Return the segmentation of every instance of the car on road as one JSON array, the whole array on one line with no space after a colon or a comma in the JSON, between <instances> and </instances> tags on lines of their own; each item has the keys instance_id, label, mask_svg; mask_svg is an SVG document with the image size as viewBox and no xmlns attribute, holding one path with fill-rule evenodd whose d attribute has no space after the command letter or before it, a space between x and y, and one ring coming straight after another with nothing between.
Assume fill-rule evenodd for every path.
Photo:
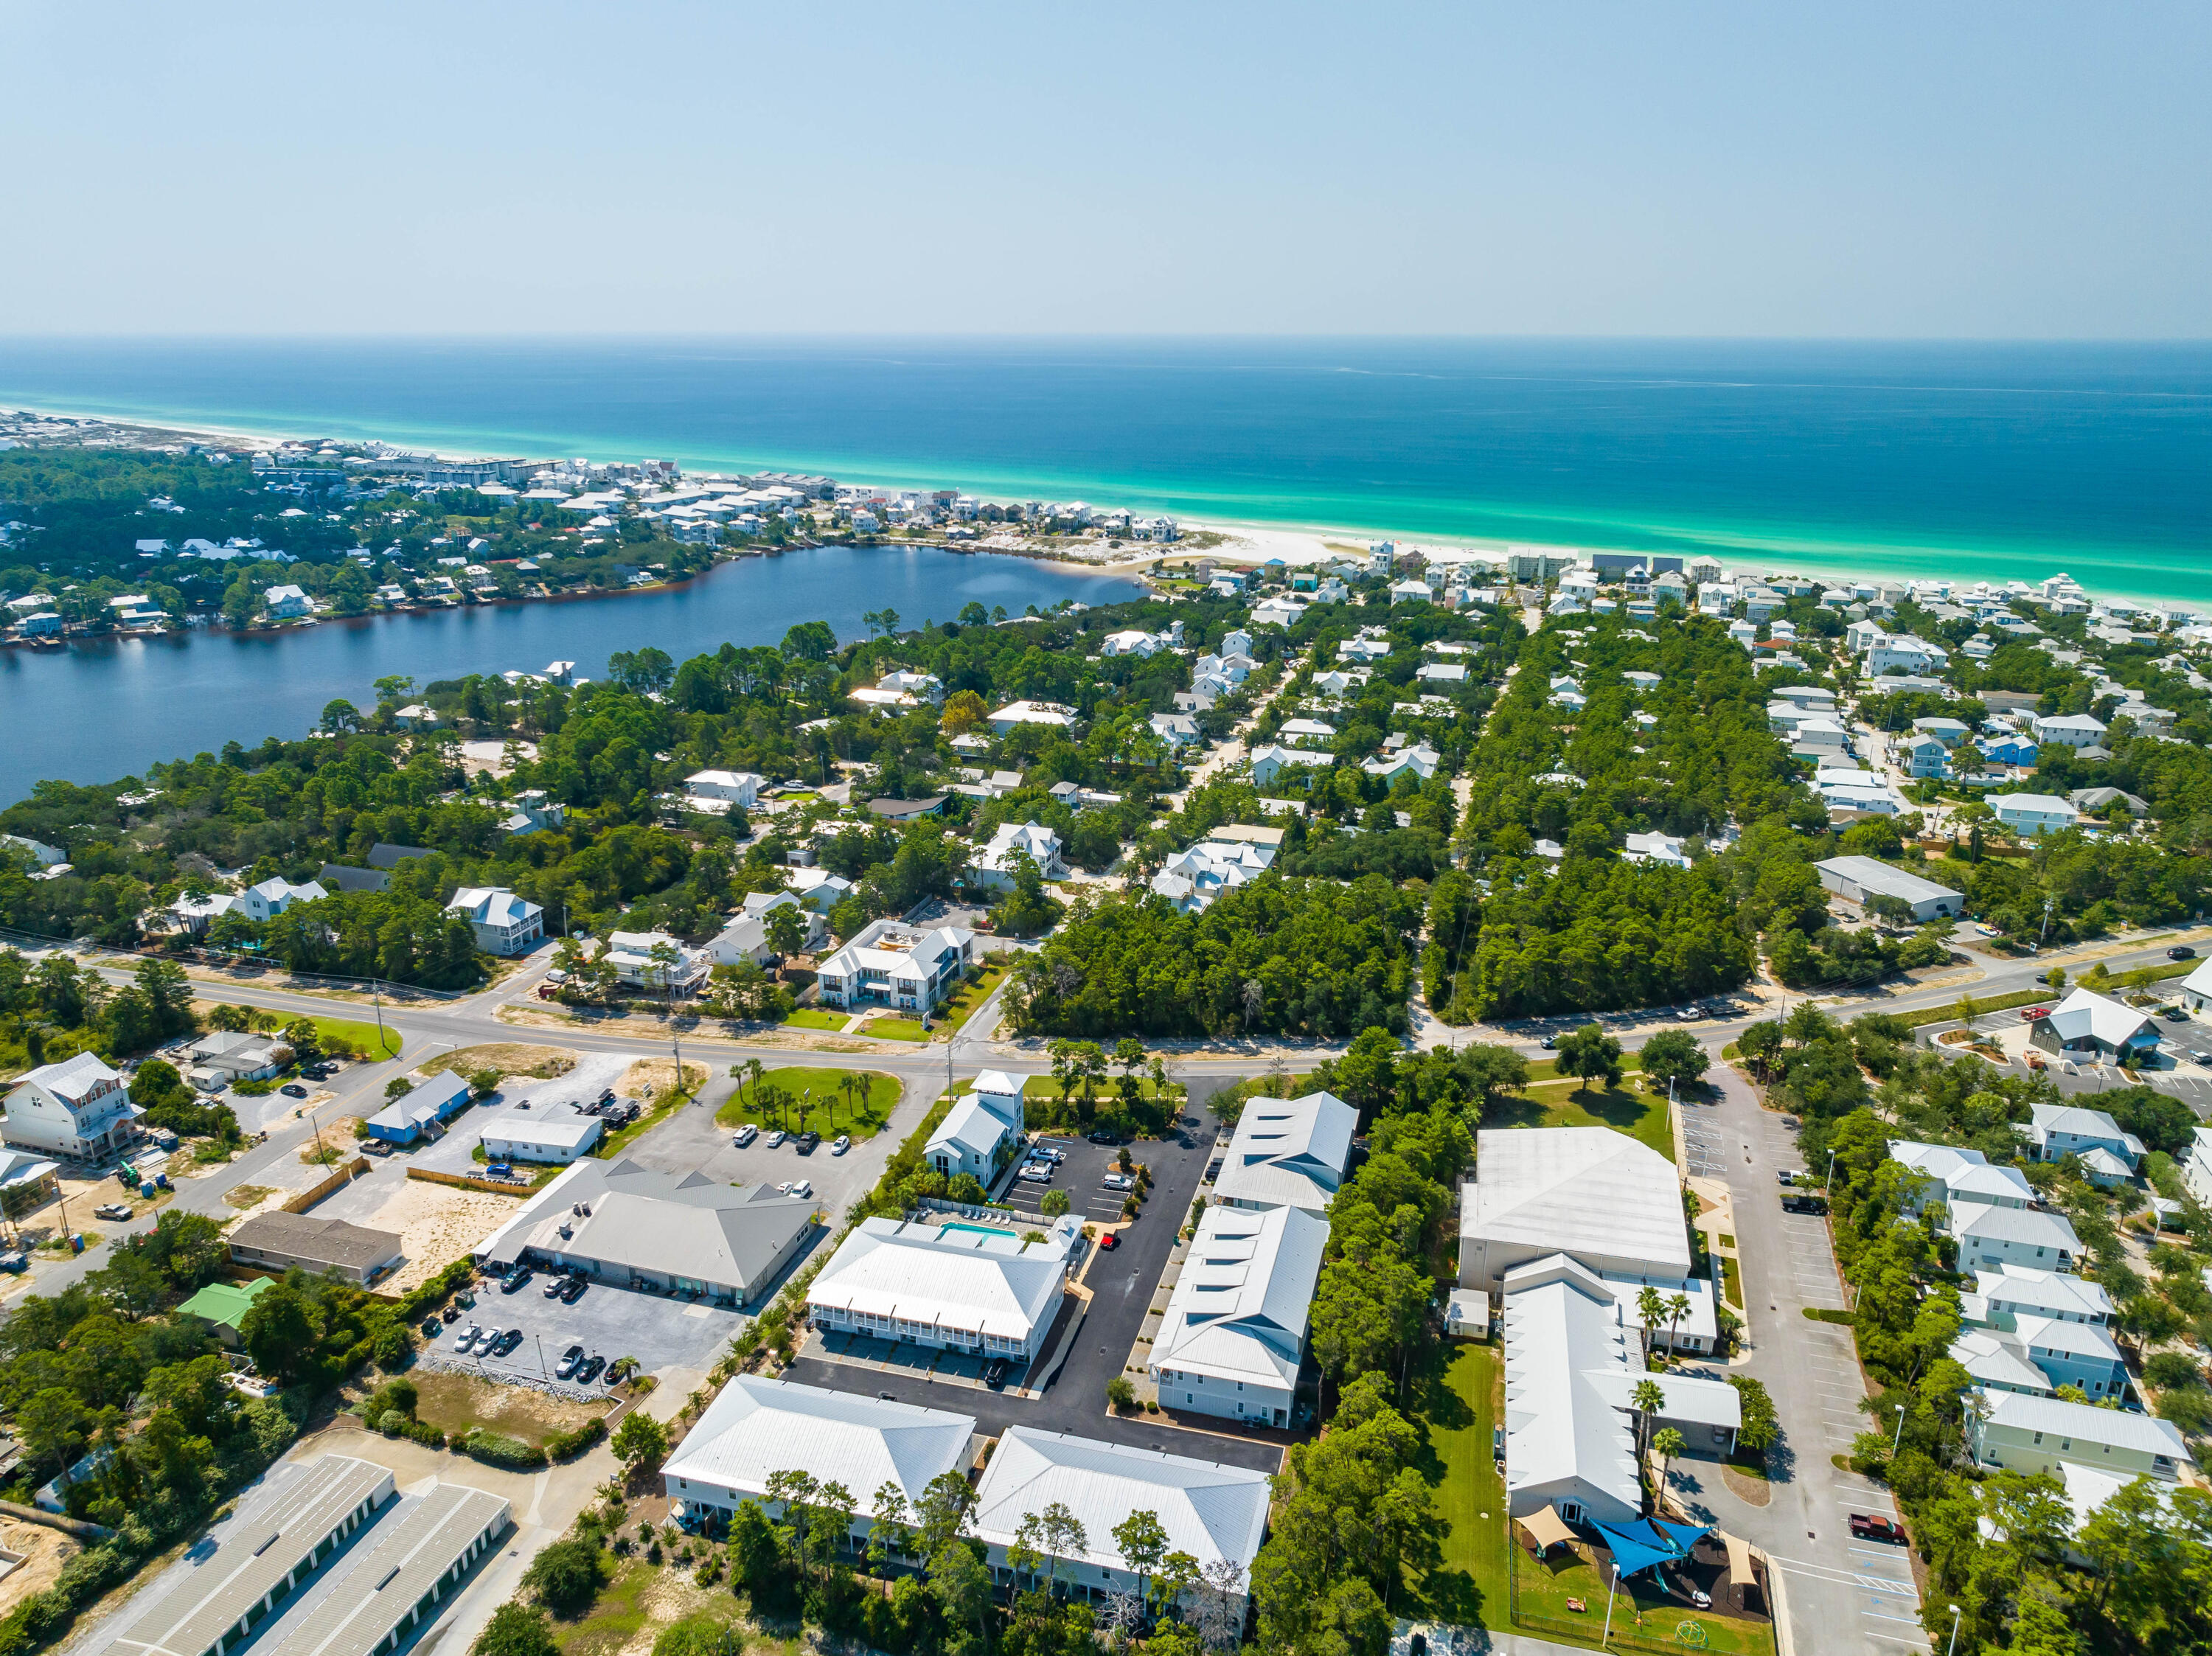
<instances>
[{"instance_id":1,"label":"car on road","mask_svg":"<svg viewBox=\"0 0 2212 1656\"><path fill-rule=\"evenodd\" d=\"M1893 1544L1904 1544L1908 1538L1902 1526L1883 1515L1853 1513L1849 1517L1849 1530L1855 1538L1876 1541Z\"/></svg>"},{"instance_id":2,"label":"car on road","mask_svg":"<svg viewBox=\"0 0 2212 1656\"><path fill-rule=\"evenodd\" d=\"M801 1131L796 1141L797 1151L802 1155L810 1155L818 1147L822 1141L820 1133L810 1130Z\"/></svg>"},{"instance_id":3,"label":"car on road","mask_svg":"<svg viewBox=\"0 0 2212 1656\"><path fill-rule=\"evenodd\" d=\"M1001 1389L1005 1385L1010 1368L1010 1363L1006 1358L1000 1357L994 1360L987 1368L983 1376L984 1382L988 1388L994 1390Z\"/></svg>"},{"instance_id":4,"label":"car on road","mask_svg":"<svg viewBox=\"0 0 2212 1656\"><path fill-rule=\"evenodd\" d=\"M288 1083L279 1089L283 1095L297 1099L305 1099L309 1095L307 1089L295 1083Z\"/></svg>"},{"instance_id":5,"label":"car on road","mask_svg":"<svg viewBox=\"0 0 2212 1656\"><path fill-rule=\"evenodd\" d=\"M765 1141L765 1147L771 1149L778 1148L786 1141L787 1134L781 1129L775 1129L769 1133Z\"/></svg>"},{"instance_id":6,"label":"car on road","mask_svg":"<svg viewBox=\"0 0 2212 1656\"><path fill-rule=\"evenodd\" d=\"M562 1284L559 1291L559 1298L564 1304L574 1305L583 1296L589 1285L587 1280L580 1275L568 1278Z\"/></svg>"},{"instance_id":7,"label":"car on road","mask_svg":"<svg viewBox=\"0 0 2212 1656\"><path fill-rule=\"evenodd\" d=\"M758 1136L759 1129L756 1124L747 1123L738 1128L733 1136L733 1147L742 1148L749 1144Z\"/></svg>"},{"instance_id":8,"label":"car on road","mask_svg":"<svg viewBox=\"0 0 2212 1656\"><path fill-rule=\"evenodd\" d=\"M1135 1182L1133 1177L1126 1174L1109 1172L1103 1176L1101 1181L1103 1187L1115 1190L1124 1191L1133 1189Z\"/></svg>"},{"instance_id":9,"label":"car on road","mask_svg":"<svg viewBox=\"0 0 2212 1656\"><path fill-rule=\"evenodd\" d=\"M555 1367L555 1378L563 1380L571 1378L583 1362L585 1356L584 1348L580 1344L571 1344L562 1354Z\"/></svg>"},{"instance_id":10,"label":"car on road","mask_svg":"<svg viewBox=\"0 0 2212 1656\"><path fill-rule=\"evenodd\" d=\"M850 1149L852 1142L848 1135L841 1135L831 1144L832 1154L836 1156L842 1156Z\"/></svg>"},{"instance_id":11,"label":"car on road","mask_svg":"<svg viewBox=\"0 0 2212 1656\"><path fill-rule=\"evenodd\" d=\"M1048 1163L1030 1162L1024 1164L1016 1176L1022 1180L1042 1183L1050 1182L1052 1175L1051 1165Z\"/></svg>"},{"instance_id":12,"label":"car on road","mask_svg":"<svg viewBox=\"0 0 2212 1656\"><path fill-rule=\"evenodd\" d=\"M511 1295L517 1292L533 1278L534 1272L527 1266L519 1266L501 1283L501 1293Z\"/></svg>"},{"instance_id":13,"label":"car on road","mask_svg":"<svg viewBox=\"0 0 2212 1656\"><path fill-rule=\"evenodd\" d=\"M2186 945L2178 945L2166 949L2167 959L2177 961L2193 959L2197 955L2193 948Z\"/></svg>"},{"instance_id":14,"label":"car on road","mask_svg":"<svg viewBox=\"0 0 2212 1656\"><path fill-rule=\"evenodd\" d=\"M1556 1049L1556 1041L1553 1036L1547 1034L1540 1040L1539 1044L1541 1049L1547 1051L1552 1051Z\"/></svg>"},{"instance_id":15,"label":"car on road","mask_svg":"<svg viewBox=\"0 0 2212 1656\"><path fill-rule=\"evenodd\" d=\"M1102 1251L1113 1251L1120 1247L1120 1238L1118 1233L1109 1231L1099 1235L1097 1245Z\"/></svg>"},{"instance_id":16,"label":"car on road","mask_svg":"<svg viewBox=\"0 0 2212 1656\"><path fill-rule=\"evenodd\" d=\"M94 1210L96 1217L102 1220L122 1221L130 1219L132 1216L132 1210L127 1204L112 1203L100 1205Z\"/></svg>"}]
</instances>

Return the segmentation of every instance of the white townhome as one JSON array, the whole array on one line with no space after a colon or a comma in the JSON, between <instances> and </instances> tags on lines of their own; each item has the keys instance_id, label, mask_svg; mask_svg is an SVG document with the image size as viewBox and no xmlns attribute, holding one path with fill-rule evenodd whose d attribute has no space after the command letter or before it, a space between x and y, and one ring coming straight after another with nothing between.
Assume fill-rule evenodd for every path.
<instances>
[{"instance_id":1,"label":"white townhome","mask_svg":"<svg viewBox=\"0 0 2212 1656\"><path fill-rule=\"evenodd\" d=\"M1042 1240L1024 1242L1013 1234L993 1234L880 1217L867 1218L850 1232L807 1290L809 1320L825 1336L846 1335L1008 1360L1023 1368L1039 1357L1061 1306L1069 1255L1080 1237L1079 1222L1072 1216L1062 1216Z\"/></svg>"},{"instance_id":2,"label":"white townhome","mask_svg":"<svg viewBox=\"0 0 2212 1656\"><path fill-rule=\"evenodd\" d=\"M844 1009L882 1004L921 1013L929 1012L957 989L975 956L974 932L949 925L923 931L889 917L870 923L842 948L819 962L817 977L823 1003Z\"/></svg>"},{"instance_id":3,"label":"white townhome","mask_svg":"<svg viewBox=\"0 0 2212 1656\"><path fill-rule=\"evenodd\" d=\"M1014 1424L1005 1431L975 1492L974 1532L984 1544L995 1582L1005 1587L1017 1586L1017 1574L1009 1556L1021 1538L1024 1520L1059 1504L1081 1527L1083 1542L1075 1556L1054 1559L1052 1565L1062 1591L1092 1601L1139 1586L1139 1574L1122 1555L1113 1532L1137 1512L1151 1512L1166 1533L1168 1551L1188 1554L1204 1578L1210 1570L1248 1584L1249 1571L1264 1536L1272 1487L1268 1473ZM1239 1610L1248 1586L1235 1593Z\"/></svg>"},{"instance_id":4,"label":"white townhome","mask_svg":"<svg viewBox=\"0 0 2212 1656\"><path fill-rule=\"evenodd\" d=\"M2056 1474L2063 1464L2079 1464L2130 1477L2142 1475L2169 1481L2178 1478L2183 1467L2195 1465L2179 1431L2171 1422L2147 1415L2023 1392L1984 1390L1971 1394L1967 1418L1968 1441L1978 1464L2032 1474Z\"/></svg>"},{"instance_id":5,"label":"white townhome","mask_svg":"<svg viewBox=\"0 0 2212 1656\"><path fill-rule=\"evenodd\" d=\"M9 1147L40 1150L76 1158L96 1159L131 1142L137 1137L136 1119L143 1112L131 1102L120 1074L93 1053L86 1052L35 1068L9 1086L0 1136Z\"/></svg>"},{"instance_id":6,"label":"white townhome","mask_svg":"<svg viewBox=\"0 0 2212 1656\"><path fill-rule=\"evenodd\" d=\"M234 911L258 923L264 923L285 911L295 903L320 900L329 895L318 881L295 885L279 877L272 877L246 889L231 904Z\"/></svg>"},{"instance_id":7,"label":"white townhome","mask_svg":"<svg viewBox=\"0 0 2212 1656\"><path fill-rule=\"evenodd\" d=\"M687 775L684 784L688 804L693 808L711 812L733 804L748 810L756 806L759 789L766 786L767 779L757 773L709 769Z\"/></svg>"},{"instance_id":8,"label":"white townhome","mask_svg":"<svg viewBox=\"0 0 2212 1656\"><path fill-rule=\"evenodd\" d=\"M971 1091L957 1099L924 1149L923 1161L948 1179L967 1173L988 1186L1018 1147L1024 1127L1024 1078L994 1070L977 1075Z\"/></svg>"},{"instance_id":9,"label":"white townhome","mask_svg":"<svg viewBox=\"0 0 2212 1656\"><path fill-rule=\"evenodd\" d=\"M1331 1093L1318 1091L1287 1101L1260 1097L1246 1101L1214 1188L1217 1204L1255 1210L1294 1206L1316 1215L1325 1212L1346 1172L1358 1113Z\"/></svg>"},{"instance_id":10,"label":"white townhome","mask_svg":"<svg viewBox=\"0 0 2212 1656\"><path fill-rule=\"evenodd\" d=\"M1255 1211L1216 1204L1205 1209L1150 1352L1149 1368L1164 1409L1219 1416L1279 1428L1289 1426L1312 1299L1329 1232L1325 1219L1297 1207Z\"/></svg>"},{"instance_id":11,"label":"white townhome","mask_svg":"<svg viewBox=\"0 0 2212 1656\"><path fill-rule=\"evenodd\" d=\"M506 889L460 888L446 906L447 912L461 913L470 920L479 950L496 955L509 956L526 952L543 938L543 908Z\"/></svg>"},{"instance_id":12,"label":"white townhome","mask_svg":"<svg viewBox=\"0 0 2212 1656\"><path fill-rule=\"evenodd\" d=\"M997 826L989 842L972 858L969 875L977 884L993 889L1011 891L1015 886L1019 857L1027 856L1045 879L1062 879L1068 874L1058 834L1033 821L1024 824L1002 822Z\"/></svg>"}]
</instances>

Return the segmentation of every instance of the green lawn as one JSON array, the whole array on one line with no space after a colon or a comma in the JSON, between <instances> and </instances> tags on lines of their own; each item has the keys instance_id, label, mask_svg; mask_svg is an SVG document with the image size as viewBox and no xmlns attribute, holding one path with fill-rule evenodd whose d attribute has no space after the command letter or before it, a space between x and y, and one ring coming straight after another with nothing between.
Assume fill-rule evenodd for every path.
<instances>
[{"instance_id":1,"label":"green lawn","mask_svg":"<svg viewBox=\"0 0 2212 1656\"><path fill-rule=\"evenodd\" d=\"M1581 1091L1572 1081L1532 1083L1522 1095L1503 1100L1498 1114L1498 1125L1546 1127L1605 1125L1638 1139L1671 1162L1674 1154L1665 1095L1617 1087L1602 1091Z\"/></svg>"},{"instance_id":2,"label":"green lawn","mask_svg":"<svg viewBox=\"0 0 2212 1656\"><path fill-rule=\"evenodd\" d=\"M794 1132L811 1127L828 1139L844 1133L857 1141L871 1137L885 1125L902 1095L898 1079L881 1072L800 1066L766 1069L757 1084L748 1075L741 1079L738 1091L717 1113L717 1122L731 1127L749 1121ZM780 1090L789 1096L786 1107L779 1113L756 1101L756 1084ZM866 1093L854 1092L850 1102L841 1084L850 1075L866 1083Z\"/></svg>"},{"instance_id":3,"label":"green lawn","mask_svg":"<svg viewBox=\"0 0 2212 1656\"><path fill-rule=\"evenodd\" d=\"M1723 1296L1729 1304L1741 1307L1743 1304L1737 1260L1734 1256L1723 1255L1721 1259L1724 1283Z\"/></svg>"},{"instance_id":4,"label":"green lawn","mask_svg":"<svg viewBox=\"0 0 2212 1656\"><path fill-rule=\"evenodd\" d=\"M1559 1078L1559 1072L1556 1059L1547 1059L1529 1063L1529 1077L1532 1083ZM1625 1073L1640 1072L1641 1060L1639 1052L1624 1052L1620 1061L1620 1066Z\"/></svg>"},{"instance_id":5,"label":"green lawn","mask_svg":"<svg viewBox=\"0 0 2212 1656\"><path fill-rule=\"evenodd\" d=\"M874 1038L919 1042L928 1040L929 1035L920 1022L913 1019L880 1017L870 1020L858 1033Z\"/></svg>"},{"instance_id":6,"label":"green lawn","mask_svg":"<svg viewBox=\"0 0 2212 1656\"><path fill-rule=\"evenodd\" d=\"M1509 1554L1516 1577L1518 1624L1547 1638L1575 1641L1596 1648L1605 1624L1608 1580L1599 1568L1567 1547L1554 1548L1547 1560L1538 1561L1516 1543ZM1769 1624L1694 1611L1654 1586L1647 1574L1621 1580L1613 1612L1613 1636L1616 1644L1632 1635L1644 1646L1671 1644L1741 1656L1762 1656L1776 1649ZM1587 1607L1578 1613L1567 1606L1571 1597ZM1700 1629L1702 1635L1685 1633L1687 1627Z\"/></svg>"},{"instance_id":7,"label":"green lawn","mask_svg":"<svg viewBox=\"0 0 2212 1656\"><path fill-rule=\"evenodd\" d=\"M795 1011L787 1017L781 1027L842 1031L850 1020L850 1014L817 1010L810 1008Z\"/></svg>"},{"instance_id":8,"label":"green lawn","mask_svg":"<svg viewBox=\"0 0 2212 1656\"><path fill-rule=\"evenodd\" d=\"M957 992L947 999L939 1009L938 1021L940 1030L948 1024L954 1033L963 1028L1001 981L1006 970L1004 965L994 962L985 966L975 979L963 984Z\"/></svg>"},{"instance_id":9,"label":"green lawn","mask_svg":"<svg viewBox=\"0 0 2212 1656\"><path fill-rule=\"evenodd\" d=\"M334 1039L346 1040L373 1059L380 1055L378 1025L374 1022L343 1020L315 1016L311 1018L320 1039L326 1044ZM398 1057L404 1046L402 1037L387 1028L382 1031L381 1058Z\"/></svg>"},{"instance_id":10,"label":"green lawn","mask_svg":"<svg viewBox=\"0 0 2212 1656\"><path fill-rule=\"evenodd\" d=\"M1449 1527L1441 1540L1441 1563L1421 1586L1422 1595L1432 1613L1457 1623L1502 1629L1508 1627L1504 1490L1491 1451L1502 1384L1501 1352L1488 1344L1458 1343L1449 1349L1448 1368L1427 1381L1427 1406L1422 1410L1432 1459L1428 1473L1437 1511Z\"/></svg>"}]
</instances>

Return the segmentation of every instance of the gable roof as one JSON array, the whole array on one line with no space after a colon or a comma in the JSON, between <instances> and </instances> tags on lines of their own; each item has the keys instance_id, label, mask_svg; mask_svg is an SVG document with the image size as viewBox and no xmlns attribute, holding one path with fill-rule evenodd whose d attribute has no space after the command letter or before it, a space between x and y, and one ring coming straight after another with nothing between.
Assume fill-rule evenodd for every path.
<instances>
[{"instance_id":1,"label":"gable roof","mask_svg":"<svg viewBox=\"0 0 2212 1656\"><path fill-rule=\"evenodd\" d=\"M1327 1222L1299 1208L1285 1207L1258 1213L1214 1204L1205 1209L1151 1351L1153 1366L1285 1388L1295 1386L1315 1289L1328 1234Z\"/></svg>"},{"instance_id":2,"label":"gable roof","mask_svg":"<svg viewBox=\"0 0 2212 1656\"><path fill-rule=\"evenodd\" d=\"M2086 1443L2172 1458L2180 1462L2192 1461L2180 1432L2172 1423L2154 1416L2059 1398L2008 1392L1979 1393L1982 1411L1990 1423L2022 1431L2040 1432Z\"/></svg>"},{"instance_id":3,"label":"gable roof","mask_svg":"<svg viewBox=\"0 0 2212 1656\"><path fill-rule=\"evenodd\" d=\"M2102 1043L2115 1047L2129 1043L2148 1028L2154 1036L2158 1034L2156 1024L2147 1014L2084 988L2075 988L2049 1016L2047 1022L2063 1042L2093 1038Z\"/></svg>"},{"instance_id":4,"label":"gable roof","mask_svg":"<svg viewBox=\"0 0 2212 1656\"><path fill-rule=\"evenodd\" d=\"M507 1264L532 1247L743 1288L750 1292L784 1254L793 1235L811 1222L812 1199L787 1196L769 1186L725 1186L696 1171L680 1175L650 1170L627 1158L609 1162L586 1158L573 1163L474 1251L480 1259Z\"/></svg>"},{"instance_id":5,"label":"gable roof","mask_svg":"<svg viewBox=\"0 0 2212 1656\"><path fill-rule=\"evenodd\" d=\"M7 1085L10 1089L33 1083L71 1106L82 1103L94 1089L104 1083L121 1080L118 1073L92 1052L81 1052L65 1059L37 1067Z\"/></svg>"},{"instance_id":6,"label":"gable roof","mask_svg":"<svg viewBox=\"0 0 2212 1656\"><path fill-rule=\"evenodd\" d=\"M1016 1236L945 1230L930 1225L872 1216L850 1232L807 1291L808 1303L1024 1341L1058 1313L1073 1222L1064 1218L1044 1242L1022 1244Z\"/></svg>"},{"instance_id":7,"label":"gable roof","mask_svg":"<svg viewBox=\"0 0 2212 1656\"><path fill-rule=\"evenodd\" d=\"M1630 1372L1627 1337L1613 1299L1590 1274L1569 1262L1571 1268L1532 1287L1504 1295L1507 1490L1553 1486L1569 1480L1611 1496L1632 1513L1640 1510L1641 1495L1629 1418L1619 1410L1597 1381L1607 1371Z\"/></svg>"},{"instance_id":8,"label":"gable roof","mask_svg":"<svg viewBox=\"0 0 2212 1656\"><path fill-rule=\"evenodd\" d=\"M2008 1264L1996 1269L1983 1268L1975 1272L1978 1295L1992 1307L2033 1307L2053 1314L2069 1313L2106 1318L2112 1314L2113 1306L2107 1290L2100 1283L2071 1274L2033 1267Z\"/></svg>"},{"instance_id":9,"label":"gable roof","mask_svg":"<svg viewBox=\"0 0 2212 1656\"><path fill-rule=\"evenodd\" d=\"M705 1483L714 1493L758 1497L778 1471L798 1471L841 1483L864 1502L886 1481L898 1484L911 1507L934 1477L965 1470L975 1422L972 1416L748 1374L733 1377L663 1467L665 1487L680 1496L679 1483Z\"/></svg>"},{"instance_id":10,"label":"gable roof","mask_svg":"<svg viewBox=\"0 0 2212 1656\"><path fill-rule=\"evenodd\" d=\"M1111 1538L1114 1528L1139 1509L1153 1512L1167 1533L1169 1550L1190 1553L1202 1568L1221 1558L1248 1567L1257 1552L1266 1524L1272 1485L1267 1473L1017 1425L1006 1430L977 1488L973 1522L979 1538L1003 1546L1012 1541L1024 1517L1058 1502L1066 1506L1083 1526L1087 1544L1081 1561L1116 1570L1128 1568Z\"/></svg>"},{"instance_id":11,"label":"gable roof","mask_svg":"<svg viewBox=\"0 0 2212 1656\"><path fill-rule=\"evenodd\" d=\"M2070 1254L2079 1255L2081 1247L2070 1222L2062 1216L2033 1209L2016 1209L1985 1204L1966 1204L1952 1214L1952 1234L1960 1239L1984 1238L2024 1245L2062 1248Z\"/></svg>"},{"instance_id":12,"label":"gable roof","mask_svg":"<svg viewBox=\"0 0 2212 1656\"><path fill-rule=\"evenodd\" d=\"M1349 1156L1358 1113L1327 1091L1316 1091L1290 1101L1254 1098L1245 1104L1215 1186L1218 1198L1224 1201L1264 1206L1296 1206L1320 1211L1340 1186Z\"/></svg>"}]
</instances>

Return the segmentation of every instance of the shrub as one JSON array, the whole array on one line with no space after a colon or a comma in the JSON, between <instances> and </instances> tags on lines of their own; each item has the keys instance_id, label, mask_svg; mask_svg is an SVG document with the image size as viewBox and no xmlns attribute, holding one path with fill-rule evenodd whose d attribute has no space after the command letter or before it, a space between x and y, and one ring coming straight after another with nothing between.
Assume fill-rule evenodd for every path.
<instances>
[{"instance_id":1,"label":"shrub","mask_svg":"<svg viewBox=\"0 0 2212 1656\"><path fill-rule=\"evenodd\" d=\"M454 1448L488 1465L513 1470L532 1469L547 1465L546 1452L517 1439L472 1428L454 1442Z\"/></svg>"},{"instance_id":2,"label":"shrub","mask_svg":"<svg viewBox=\"0 0 2212 1656\"><path fill-rule=\"evenodd\" d=\"M501 1604L471 1647L473 1656L558 1656L558 1648L544 1612L536 1608L511 1602Z\"/></svg>"},{"instance_id":3,"label":"shrub","mask_svg":"<svg viewBox=\"0 0 2212 1656\"><path fill-rule=\"evenodd\" d=\"M558 1461L568 1459L599 1442L605 1437L606 1429L603 1419L595 1416L572 1430L556 1434L547 1438L543 1450L550 1460Z\"/></svg>"},{"instance_id":4,"label":"shrub","mask_svg":"<svg viewBox=\"0 0 2212 1656\"><path fill-rule=\"evenodd\" d=\"M1109 1403L1117 1412L1127 1413L1134 1409L1136 1402L1133 1388L1126 1376L1117 1374L1109 1380L1106 1386L1106 1393Z\"/></svg>"},{"instance_id":5,"label":"shrub","mask_svg":"<svg viewBox=\"0 0 2212 1656\"><path fill-rule=\"evenodd\" d=\"M539 1552L522 1577L522 1585L540 1603L557 1615L572 1615L586 1607L596 1595L599 1583L599 1549L595 1540L572 1536L550 1544Z\"/></svg>"}]
</instances>

